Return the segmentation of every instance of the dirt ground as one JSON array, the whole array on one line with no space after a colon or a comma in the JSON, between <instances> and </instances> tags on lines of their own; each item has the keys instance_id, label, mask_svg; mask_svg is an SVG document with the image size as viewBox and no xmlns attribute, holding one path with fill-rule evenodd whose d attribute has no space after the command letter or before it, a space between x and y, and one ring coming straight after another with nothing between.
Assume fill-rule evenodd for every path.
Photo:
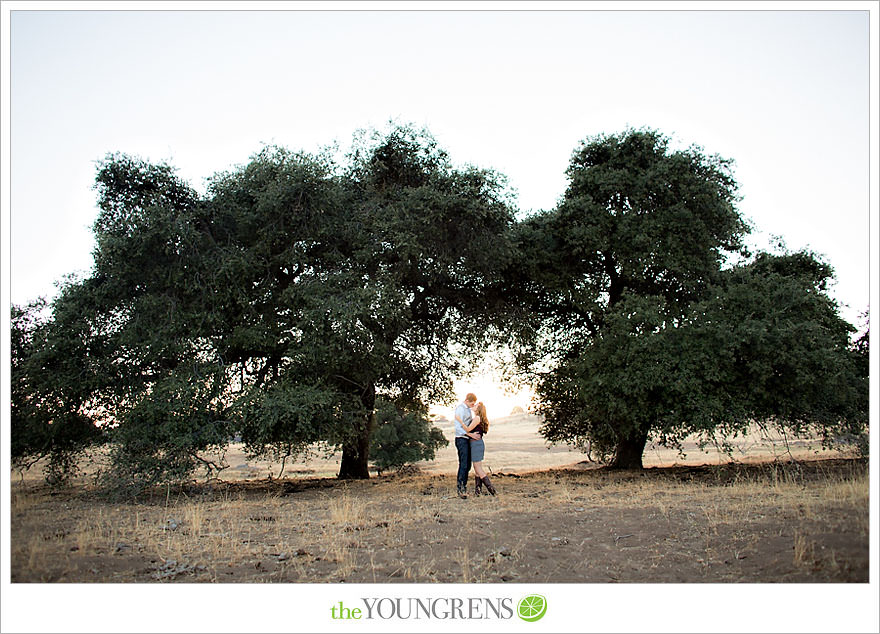
<instances>
[{"instance_id":1,"label":"dirt ground","mask_svg":"<svg viewBox=\"0 0 880 634\"><path fill-rule=\"evenodd\" d=\"M413 583L529 583L867 582L869 565L869 482L867 461L847 457L803 456L798 460L735 464L650 467L641 472L613 472L583 460L536 471L495 468L496 496L457 498L453 473L423 469L348 482L309 475L278 479L254 477L168 488L134 504L108 504L85 482L57 492L31 477L11 482L11 582L194 583L202 582Z\"/></svg>"}]
</instances>

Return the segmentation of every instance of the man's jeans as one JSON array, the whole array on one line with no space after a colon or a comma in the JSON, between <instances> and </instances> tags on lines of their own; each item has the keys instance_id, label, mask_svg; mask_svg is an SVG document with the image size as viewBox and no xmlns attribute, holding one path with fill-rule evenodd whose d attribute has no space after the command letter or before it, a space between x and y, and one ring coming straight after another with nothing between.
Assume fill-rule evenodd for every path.
<instances>
[{"instance_id":1,"label":"man's jeans","mask_svg":"<svg viewBox=\"0 0 880 634\"><path fill-rule=\"evenodd\" d=\"M455 443L459 460L459 467L457 477L457 485L459 492L467 489L468 477L471 466L470 441L469 437L455 437Z\"/></svg>"}]
</instances>

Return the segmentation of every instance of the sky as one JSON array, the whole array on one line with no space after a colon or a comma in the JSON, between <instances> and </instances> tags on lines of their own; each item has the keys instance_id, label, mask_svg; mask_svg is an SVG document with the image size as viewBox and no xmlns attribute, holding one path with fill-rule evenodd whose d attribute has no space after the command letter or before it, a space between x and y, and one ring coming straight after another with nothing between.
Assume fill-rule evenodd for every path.
<instances>
[{"instance_id":1,"label":"sky","mask_svg":"<svg viewBox=\"0 0 880 634\"><path fill-rule=\"evenodd\" d=\"M21 11L11 13L11 301L18 304L55 293L55 284L69 273L88 272L92 260L96 162L112 151L170 163L201 192L206 178L244 163L267 142L310 152L337 141L344 146L359 128L382 127L391 119L427 126L455 162L496 169L508 177L522 212L552 208L566 189L565 169L576 144L590 136L646 126L660 130L682 146L697 144L707 152L733 159L743 198L739 209L755 226L754 244L767 246L771 236L782 236L790 249L811 248L834 265L838 279L834 293L851 323L868 307L869 77L868 16L861 11Z\"/></svg>"},{"instance_id":2,"label":"sky","mask_svg":"<svg viewBox=\"0 0 880 634\"><path fill-rule=\"evenodd\" d=\"M243 164L266 143L312 152L335 142L344 147L358 129L384 126L391 119L428 127L455 162L496 169L508 178L522 213L552 208L566 189L565 171L574 148L586 137L646 126L660 130L680 146L695 144L734 161L742 199L740 210L753 226L752 246L765 247L779 235L791 249L810 248L833 264L838 279L832 292L845 318L858 327L869 302L868 19L865 11L405 11L28 11L27 4L11 13L10 296L16 305L56 294L56 284L69 274L87 274L92 262L96 162L114 151L170 163L200 192L210 176ZM497 411L509 412L509 403L496 393Z\"/></svg>"},{"instance_id":3,"label":"sky","mask_svg":"<svg viewBox=\"0 0 880 634\"><path fill-rule=\"evenodd\" d=\"M508 177L522 213L554 207L566 188L565 170L577 143L591 136L641 127L657 128L680 146L700 145L706 153L733 159L742 198L738 208L756 229L750 243L761 249L780 235L790 249L810 248L834 266L838 280L831 293L854 326L869 303L869 242L877 233L877 199L869 200L877 107L868 100L877 69L869 65L869 21L876 29L876 2L806 3L649 3L626 3L338 4L310 3L321 10L219 10L216 3L54 3L4 2L3 62L9 88L4 95L4 167L2 280L5 299L17 304L53 295L56 283L71 273L87 274L92 261L96 162L114 151L170 163L200 192L208 177L243 164L266 143L312 152L337 141L343 148L359 128L381 128L391 119L427 127L456 163L495 169ZM253 3L250 7L301 9L303 4Z\"/></svg>"}]
</instances>

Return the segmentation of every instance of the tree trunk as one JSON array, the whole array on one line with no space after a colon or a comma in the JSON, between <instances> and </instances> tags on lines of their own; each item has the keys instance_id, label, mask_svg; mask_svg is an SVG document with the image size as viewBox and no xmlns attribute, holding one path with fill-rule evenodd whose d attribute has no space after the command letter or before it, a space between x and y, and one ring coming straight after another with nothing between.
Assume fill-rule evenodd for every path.
<instances>
[{"instance_id":1,"label":"tree trunk","mask_svg":"<svg viewBox=\"0 0 880 634\"><path fill-rule=\"evenodd\" d=\"M367 411L363 421L358 427L356 437L344 445L338 479L369 479L369 469L368 464L371 435L375 425L375 388L371 385L361 396L361 400Z\"/></svg>"},{"instance_id":2,"label":"tree trunk","mask_svg":"<svg viewBox=\"0 0 880 634\"><path fill-rule=\"evenodd\" d=\"M647 441L647 432L636 431L618 441L614 459L610 466L613 469L639 470L643 468L643 464L642 459Z\"/></svg>"}]
</instances>

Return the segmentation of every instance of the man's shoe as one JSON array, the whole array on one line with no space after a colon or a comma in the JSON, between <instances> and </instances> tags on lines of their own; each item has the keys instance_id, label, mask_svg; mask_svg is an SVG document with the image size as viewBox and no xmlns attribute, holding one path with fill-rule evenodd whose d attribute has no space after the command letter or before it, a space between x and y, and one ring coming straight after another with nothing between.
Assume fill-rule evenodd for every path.
<instances>
[{"instance_id":1,"label":"man's shoe","mask_svg":"<svg viewBox=\"0 0 880 634\"><path fill-rule=\"evenodd\" d=\"M464 489L459 488L458 491L458 496L462 499L467 499L468 495Z\"/></svg>"}]
</instances>

